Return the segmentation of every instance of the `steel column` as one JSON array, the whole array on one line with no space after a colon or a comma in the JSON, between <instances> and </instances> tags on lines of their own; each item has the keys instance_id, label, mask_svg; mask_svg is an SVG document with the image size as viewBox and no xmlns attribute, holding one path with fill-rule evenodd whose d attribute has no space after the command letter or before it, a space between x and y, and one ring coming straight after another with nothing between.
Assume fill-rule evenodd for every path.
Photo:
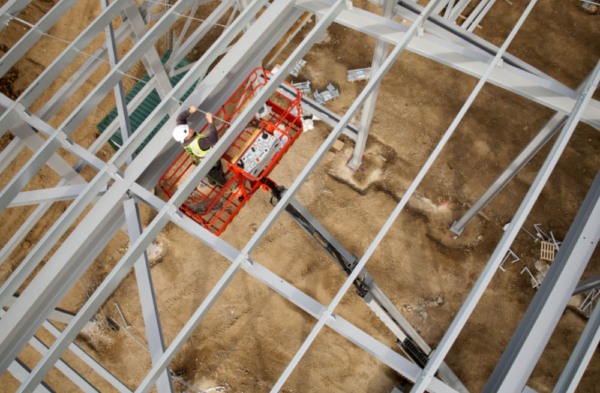
<instances>
[{"instance_id":1,"label":"steel column","mask_svg":"<svg viewBox=\"0 0 600 393\"><path fill-rule=\"evenodd\" d=\"M369 306L394 334L402 342L407 336L426 354L431 353L431 348L400 312L387 296L375 282L373 276L364 268L359 274L362 282L367 286L369 293L363 299ZM357 260L294 198L290 203L287 210L291 217L310 235L316 239L321 238L328 244L327 248L320 239L315 241L339 264L336 252L349 263ZM447 365L443 363L439 371L441 379L459 392L468 393L467 389ZM296 215L300 216L301 220L296 219ZM336 251L329 250L329 246ZM293 209L294 215L289 209Z\"/></svg>"},{"instance_id":2,"label":"steel column","mask_svg":"<svg viewBox=\"0 0 600 393\"><path fill-rule=\"evenodd\" d=\"M361 120L359 132L356 140L352 158L347 165L355 171L359 169L362 163L362 159L367 140L368 135L372 120L378 95L379 85L377 85L366 100L361 112ZM372 62L371 71L371 75L374 75L385 59L389 51L389 44L382 40L378 39L376 45ZM394 16L394 8L397 0L384 0L382 14L384 18L392 19ZM442 4L441 1L438 6Z\"/></svg>"},{"instance_id":3,"label":"steel column","mask_svg":"<svg viewBox=\"0 0 600 393\"><path fill-rule=\"evenodd\" d=\"M87 191L71 204L68 210L55 225L56 231L37 245L38 248L51 246L50 239L57 234L61 236L64 231L90 201L95 191L113 175L117 179L107 194L96 205L80 224L77 231L74 231L43 269L53 272L48 274L39 274L33 279L42 285L29 285L22 296L25 307L20 307L22 315L3 319L0 323L0 333L6 333L7 324L13 324L19 321L25 326L36 325L36 321L25 321L30 318L37 319L37 315L26 312L33 303L45 302L44 308L51 307L56 300L33 292L33 288L39 288L59 283L54 274L68 274L71 281L75 274L69 272L69 267L61 268L63 257L67 259L81 247L81 241L90 236L91 228L86 226L88 221L95 221L94 216L96 212L104 217L107 208L112 207L127 189L126 183L137 177L147 164L147 160L161 150L165 141L170 141L170 134L158 133L128 168L127 182L118 175L107 171L115 171L116 165L122 165L126 159L136 148L135 139L143 140L167 112L166 104L175 105L168 100L164 100L159 106L113 158L110 167L101 171L91 183ZM22 389L30 389L38 384L57 357L56 352L63 351L77 333L72 326L81 322L79 316L88 313L93 314L97 306L94 302L102 292L106 297L127 271L127 267L122 267L125 262L133 264L134 260L144 249L137 250L134 246L120 265L121 271L117 268L103 283L104 291L98 289L92 298L84 307L73 322L38 365L31 379ZM214 61L223 48L236 36L247 19L263 5L265 1L257 1L238 17L227 33L220 37L204 56L169 95L175 95L179 97L185 93L186 80L192 80ZM153 234L148 229L136 244L151 240L168 220L165 216L165 220L155 219L153 223L157 231ZM21 345L15 341L2 340L2 344L14 347ZM174 206L169 211L177 211ZM119 271L119 276L115 276L115 271ZM7 354L0 358L11 357ZM21 332L22 337L28 335ZM1 351L8 348L0 348Z\"/></svg>"},{"instance_id":4,"label":"steel column","mask_svg":"<svg viewBox=\"0 0 600 393\"><path fill-rule=\"evenodd\" d=\"M512 220L473 288L449 328L446 332L432 358L425 369L429 373L433 373L437 368L458 336L499 266L533 206L573 133L578 121L590 100L593 93L592 86L596 86L600 77L600 63L598 63L588 80L575 106L545 162ZM422 393L428 383L423 379L417 392Z\"/></svg>"}]
</instances>

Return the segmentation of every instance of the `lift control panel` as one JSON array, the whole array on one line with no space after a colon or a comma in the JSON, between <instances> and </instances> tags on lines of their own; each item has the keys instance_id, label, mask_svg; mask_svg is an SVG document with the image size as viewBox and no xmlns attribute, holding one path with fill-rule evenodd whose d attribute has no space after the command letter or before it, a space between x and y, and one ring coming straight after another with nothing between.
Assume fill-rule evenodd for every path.
<instances>
[{"instance_id":1,"label":"lift control panel","mask_svg":"<svg viewBox=\"0 0 600 393\"><path fill-rule=\"evenodd\" d=\"M258 129L251 139L252 142L237 161L236 164L240 169L254 177L258 177L262 171L270 162L273 157L278 151L281 144L281 140L263 130Z\"/></svg>"}]
</instances>

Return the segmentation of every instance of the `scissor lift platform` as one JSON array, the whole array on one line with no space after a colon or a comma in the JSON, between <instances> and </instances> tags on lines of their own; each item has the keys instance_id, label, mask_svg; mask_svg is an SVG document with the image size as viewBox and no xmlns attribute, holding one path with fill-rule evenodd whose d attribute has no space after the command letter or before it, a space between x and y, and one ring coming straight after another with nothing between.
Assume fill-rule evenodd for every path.
<instances>
[{"instance_id":1,"label":"scissor lift platform","mask_svg":"<svg viewBox=\"0 0 600 393\"><path fill-rule=\"evenodd\" d=\"M300 101L303 93L286 82L296 93L295 97L289 99L276 91L266 103L268 110L261 112L261 118L254 117L244 129L221 158L225 180L225 184L209 184L205 178L180 208L183 213L216 235L220 235L259 188L269 191L276 189L277 185L268 176L302 132L301 110ZM265 85L272 74L263 68L256 68L214 115L226 121L218 128L219 138L226 132L237 114L242 112L244 107L261 87ZM193 170L194 166L188 153L184 150L161 177L158 184L170 199L179 186ZM259 138L272 140L274 136L278 141L269 155L258 157L250 150L260 145ZM254 171L240 163L250 157L266 160L259 166L254 166ZM206 125L199 133L208 131Z\"/></svg>"}]
</instances>

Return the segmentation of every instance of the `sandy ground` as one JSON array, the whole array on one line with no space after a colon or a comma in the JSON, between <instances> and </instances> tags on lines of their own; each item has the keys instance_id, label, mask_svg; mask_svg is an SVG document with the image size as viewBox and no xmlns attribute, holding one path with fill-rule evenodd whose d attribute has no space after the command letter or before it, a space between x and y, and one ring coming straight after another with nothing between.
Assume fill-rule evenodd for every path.
<instances>
[{"instance_id":1,"label":"sandy ground","mask_svg":"<svg viewBox=\"0 0 600 393\"><path fill-rule=\"evenodd\" d=\"M431 346L436 346L466 297L550 149L547 145L465 230L465 236L452 240L446 224L460 217L553 113L548 109L487 84L407 206L366 266L376 281ZM350 173L344 164L353 146L346 138L344 150L330 152L296 197L351 253L363 254L478 81L406 51L383 81L365 155L365 172ZM170 365L175 372L185 371L184 379L201 389L222 385L230 392L262 392L270 389L311 330L316 321L241 270ZM535 293L526 274L518 274L525 266L534 272L540 248L522 231L511 248L522 260L498 272L445 361L473 393L482 389ZM581 12L578 1L540 0L508 51L574 89L595 65L600 53L598 17ZM166 344L170 343L229 266L228 262L170 223L157 238L163 252L152 263L152 273ZM284 386L286 392L387 392L400 380L392 370L325 327ZM324 305L331 301L347 276L289 217L282 215L251 257ZM580 124L525 225L530 231L537 222L562 240L600 166L597 131ZM319 92L332 82L343 95L326 106L339 114L347 110L366 82L347 83L346 70L370 66L375 40L335 24L330 27L331 41L315 46L305 57L307 64L295 81L309 80ZM152 365L147 351L122 330L115 333L101 326L93 334L81 334L76 342L132 389L139 384ZM567 309L527 385L539 392L551 392L585 324L585 318L572 307ZM0 82L1 92L16 98L67 45L45 37ZM289 186L331 130L317 122L317 128L302 135L271 177L278 183ZM237 248L242 248L272 209L267 193L257 193L221 237ZM134 274L129 275L103 306L104 313L122 323L114 305L117 301L132 327L128 330L145 343L146 339ZM395 338L351 290L336 312L393 349ZM525 1L515 0L513 7L501 1L494 6L476 33L500 46L526 5ZM67 201L55 204L0 269L0 281L4 281L68 206ZM100 11L99 2L81 0L49 33L71 41ZM87 272L97 287L128 248L128 237L120 231ZM95 125L115 104L110 94L74 133L73 140L88 148L96 137ZM102 66L49 122L56 128L105 75L109 66ZM9 208L0 215L2 246L36 207ZM600 362L593 358L577 392L599 392ZM67 351L63 358L103 392L115 391ZM31 108L36 112L86 59L82 54ZM62 300L60 307L77 312L87 298L79 284ZM33 24L55 1L36 0L19 15ZM45 166L25 189L37 189L58 183L58 176ZM0 38L4 53L23 35L23 26L13 21ZM73 391L77 388L54 369L45 381L57 391ZM0 177L2 188L32 155L25 150ZM188 57L192 61L198 58L220 31L215 27ZM30 346L18 356L31 368L41 358ZM282 63L315 23L310 23L276 61ZM18 382L7 373L0 378L1 391L15 392ZM596 252L582 278L600 274L599 258ZM150 223L156 213L142 205L143 224ZM202 5L196 17L206 16L217 4ZM49 345L54 339L42 328L37 336ZM354 5L376 13L376 7L364 0ZM107 146L97 155L105 161L114 153ZM85 51L92 53L104 40L101 35ZM129 73L139 78L145 71L139 65ZM120 47L121 56L132 46L129 40ZM82 175L89 181L95 174L89 168ZM75 157L59 151L68 162L75 163ZM2 148L9 143L9 135L0 140ZM126 90L135 82L126 78ZM162 40L156 46L162 54ZM177 391L186 390L176 382Z\"/></svg>"}]
</instances>

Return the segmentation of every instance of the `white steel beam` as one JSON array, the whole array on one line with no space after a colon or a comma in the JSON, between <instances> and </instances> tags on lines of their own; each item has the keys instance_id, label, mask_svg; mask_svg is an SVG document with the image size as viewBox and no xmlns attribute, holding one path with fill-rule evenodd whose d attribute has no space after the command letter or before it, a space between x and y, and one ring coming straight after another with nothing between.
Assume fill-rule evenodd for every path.
<instances>
[{"instance_id":1,"label":"white steel beam","mask_svg":"<svg viewBox=\"0 0 600 393\"><path fill-rule=\"evenodd\" d=\"M545 278L522 319L517 329L482 392L522 391L541 355L588 263L600 237L600 173L598 173ZM564 131L570 136L577 125L582 112L594 93L600 81L600 61L583 90L582 95L564 127ZM556 141L567 143L569 138L560 138Z\"/></svg>"},{"instance_id":2,"label":"white steel beam","mask_svg":"<svg viewBox=\"0 0 600 393\"><path fill-rule=\"evenodd\" d=\"M2 211L39 169L50 155L62 144L61 135L69 136L75 129L102 100L122 77L123 73L127 72L154 44L177 19L177 12L185 11L187 6L194 0L181 0L168 11L152 28L123 58L105 77L63 123L53 135L49 138L37 154L28 161L25 165L0 193L0 211ZM92 26L103 28L113 19L103 20L119 11L114 7L124 0L114 0L86 30L86 32L90 30ZM0 133L4 126L9 127L6 116L12 114L18 118L24 110L19 100L27 93L23 94L0 118ZM14 108L16 107L21 108L19 113ZM113 172L117 169L113 168Z\"/></svg>"},{"instance_id":3,"label":"white steel beam","mask_svg":"<svg viewBox=\"0 0 600 393\"><path fill-rule=\"evenodd\" d=\"M57 57L27 89L15 100L14 104L9 107L0 118L0 135L3 135L13 124L19 120L19 114L27 109L50 85L64 70L66 66L72 62L92 41L103 29L105 26L117 16L126 0L114 0L108 8L104 9L96 19Z\"/></svg>"},{"instance_id":4,"label":"white steel beam","mask_svg":"<svg viewBox=\"0 0 600 393\"><path fill-rule=\"evenodd\" d=\"M360 126L353 153L348 165L351 169L356 170L360 169L369 131L373 117L379 89L379 85L377 85L371 94L366 100L361 112ZM388 54L389 50L389 43L382 40L378 39L375 47L371 70L371 75L375 74L378 69ZM382 16L389 19L395 18L394 12L394 8L396 4L396 0L384 0ZM440 2L437 7L444 3Z\"/></svg>"},{"instance_id":5,"label":"white steel beam","mask_svg":"<svg viewBox=\"0 0 600 393\"><path fill-rule=\"evenodd\" d=\"M0 31L4 29L15 16L16 16L31 3L32 0L8 0L0 9Z\"/></svg>"},{"instance_id":6,"label":"white steel beam","mask_svg":"<svg viewBox=\"0 0 600 393\"><path fill-rule=\"evenodd\" d=\"M55 235L61 236L64 231L83 210L94 196L95 192L111 177L115 177L116 181L106 194L83 220L79 226L80 230L74 231L43 269L57 271L56 264L62 265L66 261L63 257L71 258L82 245L79 241L84 241L95 232L93 228L83 224L90 220L96 221L92 216L97 212L102 216L106 215L107 209L111 209L128 188L129 181L135 180L147 165L147 159L153 157L162 149L164 142L170 140L170 133L157 135L127 169L127 173L137 173L126 180L114 172L116 167L124 164L127 158L135 149L139 141L143 140L168 111L175 104L170 100L163 100L160 105L112 159L110 167L101 171L91 183L87 191L71 204L66 212L53 227L55 231L38 243L35 250L27 257L36 261L45 254L45 250L53 245ZM30 330L37 324L38 316L29 312L28 308L34 303L45 302L51 307L61 297L60 293L51 298L39 291L42 287L58 285L58 280L46 274L39 274L33 279L43 286L30 284L19 299L24 307L13 307L0 323L0 335L6 334L8 325L16 323ZM224 35L219 38L196 65L168 95L180 97L187 91L186 82L194 80L217 58L219 53L234 39L247 19L262 7L265 1L256 1L253 5L243 12ZM36 368L36 375L21 389L31 389L31 386L36 386L56 359L55 352L63 351L74 336L70 336L73 332L69 327ZM0 351L22 344L3 338L0 344ZM104 288L109 283L114 286L110 287L110 292L123 276L114 280L105 279ZM95 306L90 300L79 313L95 312L88 307ZM30 335L19 328L18 333L20 337ZM63 291L60 285L53 289L54 293ZM129 261L133 264L134 258L144 250L136 250L140 251ZM153 225L160 225L160 220L154 220ZM71 267L60 270L67 274ZM74 276L79 272L71 271L69 277ZM176 11L181 2L170 9ZM132 255L136 251L134 246L128 255ZM4 359L11 356L7 354L0 357ZM25 321L31 317L37 321ZM94 296L99 294L101 290L96 290ZM127 269L118 273L124 275ZM73 242L80 245L74 247ZM142 243L139 239L135 244ZM77 317L70 327L77 321ZM115 278L113 273L110 277ZM15 315L11 316L13 310ZM166 224L167 220L161 223Z\"/></svg>"},{"instance_id":7,"label":"white steel beam","mask_svg":"<svg viewBox=\"0 0 600 393\"><path fill-rule=\"evenodd\" d=\"M494 68L489 77L489 82L495 85L557 111L569 114L575 103L578 95L575 91L556 81L531 73L510 65L504 60L502 66ZM491 61L490 56L466 48L431 36L414 37L407 49L415 53L473 76L480 79L489 67ZM359 9L354 7L355 10L342 12L335 22L394 45L398 44L408 29L407 26ZM298 0L296 6L301 9L321 16L328 8L331 0ZM593 101L586 109L581 121L600 130L600 102Z\"/></svg>"},{"instance_id":8,"label":"white steel beam","mask_svg":"<svg viewBox=\"0 0 600 393\"><path fill-rule=\"evenodd\" d=\"M528 192L480 276L440 343L438 347L424 371L424 375L415 387L420 386L416 393L422 393L427 386L427 375L432 375L448 352L464 326L504 257L547 181L559 158L566 146L593 93L592 86L597 86L600 79L600 61L592 73L564 127Z\"/></svg>"},{"instance_id":9,"label":"white steel beam","mask_svg":"<svg viewBox=\"0 0 600 393\"><path fill-rule=\"evenodd\" d=\"M387 58L378 71L372 75L367 85L323 144L285 194L245 247L241 253L250 255L265 235L279 215L280 215L299 189L340 135L345 127L363 104L367 97L377 86L409 43L420 27L422 22L426 20L440 0L433 0L427 6ZM366 254L357 265L319 320L292 360L288 365L271 391L276 392L283 387L285 382L327 321L331 318L335 308L339 303L346 292L363 268L370 256L368 250Z\"/></svg>"},{"instance_id":10,"label":"white steel beam","mask_svg":"<svg viewBox=\"0 0 600 393\"><path fill-rule=\"evenodd\" d=\"M163 65L154 45L151 45L143 58L143 62L150 77L155 76L157 79L157 91L162 100L172 88L168 75ZM132 37L134 42L135 43L142 39L148 32L146 28L144 19L134 0L129 0L124 6L124 11L132 27L133 33Z\"/></svg>"},{"instance_id":11,"label":"white steel beam","mask_svg":"<svg viewBox=\"0 0 600 393\"><path fill-rule=\"evenodd\" d=\"M55 364L57 369L85 393L98 393L99 391L66 363L61 359ZM42 355L49 349L41 340L34 336L29 342L32 348ZM0 308L0 319L7 312ZM22 382L28 377L26 376L19 380Z\"/></svg>"},{"instance_id":12,"label":"white steel beam","mask_svg":"<svg viewBox=\"0 0 600 393\"><path fill-rule=\"evenodd\" d=\"M15 63L26 54L29 49L61 18L75 4L77 0L61 0L51 8L25 35L5 53L0 60L0 77L7 73Z\"/></svg>"}]
</instances>

